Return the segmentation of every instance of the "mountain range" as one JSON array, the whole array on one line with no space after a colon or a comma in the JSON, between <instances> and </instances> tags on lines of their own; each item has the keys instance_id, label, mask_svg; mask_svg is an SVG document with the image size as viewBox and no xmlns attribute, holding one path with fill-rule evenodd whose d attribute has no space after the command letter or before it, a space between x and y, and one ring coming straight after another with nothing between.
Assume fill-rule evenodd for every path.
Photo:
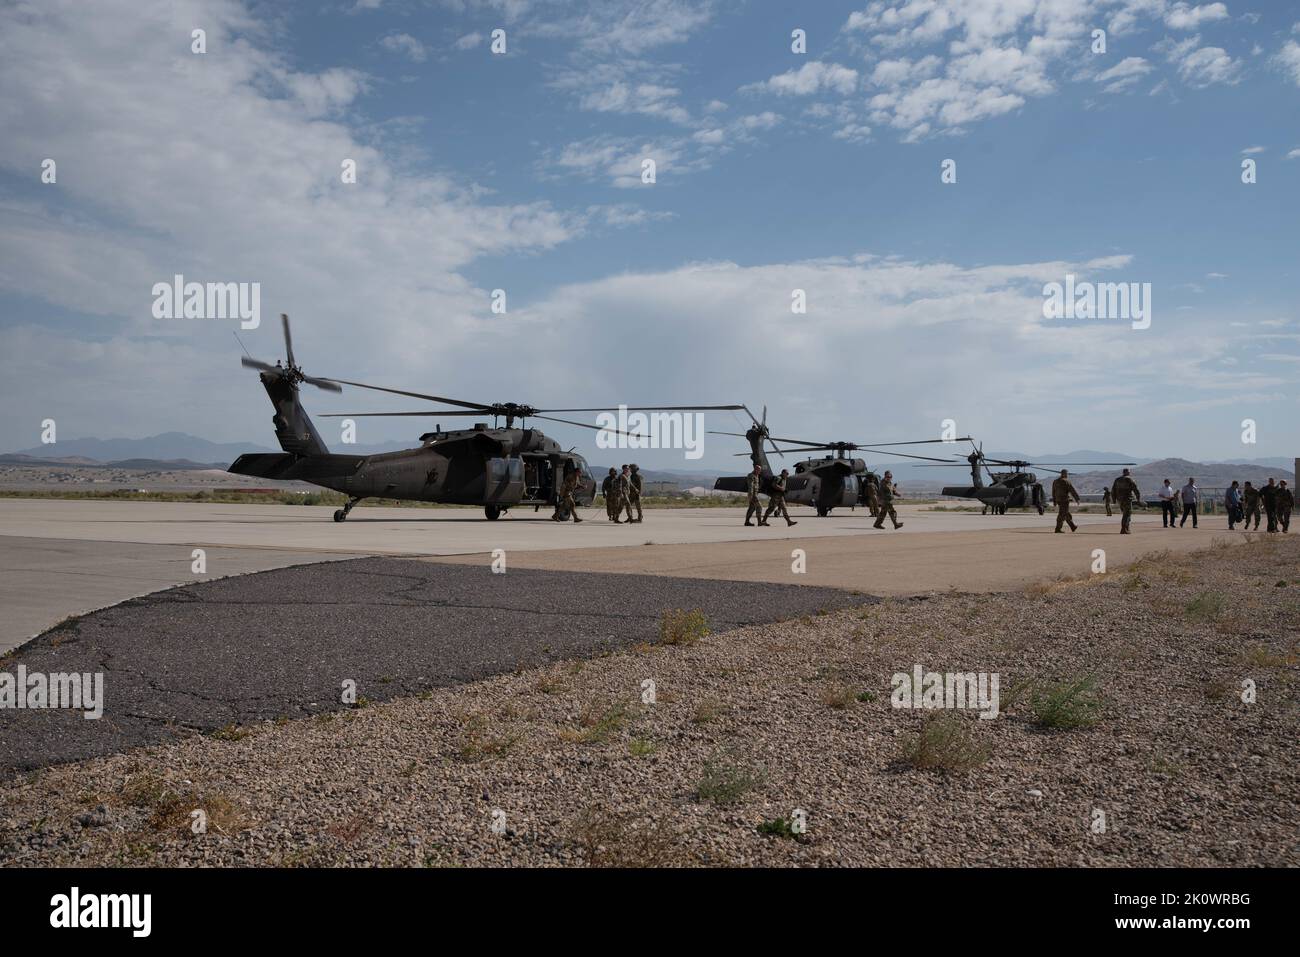
<instances>
[{"instance_id":1,"label":"mountain range","mask_svg":"<svg viewBox=\"0 0 1300 957\"><path fill-rule=\"evenodd\" d=\"M256 443L217 443L183 432L168 432L144 438L79 438L0 455L0 463L11 465L97 467L187 470L213 468L224 469L242 453L276 451ZM1128 453L1081 448L1065 453L1033 455L1017 451L985 451L989 458L1030 461L1045 466L1068 462L1077 480L1089 489L1118 474L1120 466L1094 470L1073 463L1104 462L1134 462L1133 474L1145 493L1147 484L1153 489L1167 477L1177 485L1194 475L1201 486L1210 487L1236 480L1264 481L1269 475L1294 481L1291 459L1276 457L1196 463L1176 458L1156 460ZM968 466L956 457L952 468L927 467L910 461L859 452L875 470L891 469L898 481L929 487L968 484ZM683 487L698 486L711 487L713 478L723 471L662 469L643 469L648 481L672 481ZM345 447L349 454L373 454L408 447L397 441ZM800 454L791 452L784 458L770 457L776 469L799 462ZM590 465L598 476L621 462L594 463ZM736 466L724 474L743 474L746 462L739 457Z\"/></svg>"}]
</instances>

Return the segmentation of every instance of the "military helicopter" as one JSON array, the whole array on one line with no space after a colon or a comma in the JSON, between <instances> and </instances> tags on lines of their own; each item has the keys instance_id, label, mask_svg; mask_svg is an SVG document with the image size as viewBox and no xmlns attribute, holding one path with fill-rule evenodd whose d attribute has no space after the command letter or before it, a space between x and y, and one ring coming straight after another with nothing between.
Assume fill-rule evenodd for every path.
<instances>
[{"instance_id":1,"label":"military helicopter","mask_svg":"<svg viewBox=\"0 0 1300 957\"><path fill-rule=\"evenodd\" d=\"M827 442L771 437L766 426L766 405L760 420L745 408L754 425L745 433L713 432L719 434L742 436L750 443L751 452L736 454L750 456L752 462L761 468L762 491L770 492L773 473L767 457L765 443L783 459L786 451L805 454L822 450L835 453L794 462L794 473L787 480L786 503L813 506L818 517L827 517L835 507L869 506L869 485L880 482L881 477L870 470L863 459L848 457L847 452L862 451L948 464L946 459L888 451L851 442ZM715 490L746 492L747 476L723 476L715 480ZM914 445L946 441L941 439L928 439L911 442L874 443L885 446ZM798 448L779 448L777 442Z\"/></svg>"},{"instance_id":2,"label":"military helicopter","mask_svg":"<svg viewBox=\"0 0 1300 957\"><path fill-rule=\"evenodd\" d=\"M287 364L270 365L245 355L240 364L256 370L275 410L272 421L283 452L242 454L227 470L232 473L276 480L299 480L348 494L349 501L333 514L334 522L344 521L357 503L369 497L483 506L486 517L494 521L514 506L555 507L557 517L567 517L567 509L560 506L560 489L564 475L576 469L580 476L573 500L582 507L593 503L597 484L582 454L566 449L537 429L523 427L527 419L539 419L626 435L635 434L552 416L551 412L592 412L606 409L540 409L520 403L481 403L304 374L294 357L288 316L281 314ZM492 428L478 421L471 428L444 432L440 426L420 436L421 447L365 456L330 453L299 400L299 384L304 382L334 393L346 385L452 405L454 409L391 413L336 413L325 417L388 416L471 416L494 419ZM737 410L741 405L686 407L632 407L638 411ZM503 417L505 428L495 427Z\"/></svg>"},{"instance_id":3,"label":"military helicopter","mask_svg":"<svg viewBox=\"0 0 1300 957\"><path fill-rule=\"evenodd\" d=\"M941 494L950 497L975 499L984 504L984 514L1006 515L1008 508L1035 507L1040 515L1044 513L1046 506L1046 497L1043 486L1034 472L1025 470L1030 467L1056 471L1068 467L1113 466L1133 465L1134 463L1093 462L1089 463L1035 463L1024 460L1000 460L986 457L982 450L982 442L977 446L968 436L964 441L971 441L972 451L965 458L971 471L972 484L968 486L951 486L943 488ZM1012 472L993 472L988 465L1010 467ZM960 462L951 462L944 465L923 465L918 467L960 467ZM990 484L985 485L981 472L988 473Z\"/></svg>"}]
</instances>

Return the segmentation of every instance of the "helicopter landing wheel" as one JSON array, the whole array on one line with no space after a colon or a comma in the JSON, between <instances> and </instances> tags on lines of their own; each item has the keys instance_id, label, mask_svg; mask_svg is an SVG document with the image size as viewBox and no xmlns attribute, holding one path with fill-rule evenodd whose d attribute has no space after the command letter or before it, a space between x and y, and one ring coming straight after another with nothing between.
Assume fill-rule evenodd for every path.
<instances>
[{"instance_id":1,"label":"helicopter landing wheel","mask_svg":"<svg viewBox=\"0 0 1300 957\"><path fill-rule=\"evenodd\" d=\"M340 509L336 510L333 514L333 519L336 523L345 521L353 507L362 500L360 496L349 499L347 503Z\"/></svg>"},{"instance_id":2,"label":"helicopter landing wheel","mask_svg":"<svg viewBox=\"0 0 1300 957\"><path fill-rule=\"evenodd\" d=\"M494 505L487 505L485 508L485 515L488 520L497 520L504 511L500 506Z\"/></svg>"}]
</instances>

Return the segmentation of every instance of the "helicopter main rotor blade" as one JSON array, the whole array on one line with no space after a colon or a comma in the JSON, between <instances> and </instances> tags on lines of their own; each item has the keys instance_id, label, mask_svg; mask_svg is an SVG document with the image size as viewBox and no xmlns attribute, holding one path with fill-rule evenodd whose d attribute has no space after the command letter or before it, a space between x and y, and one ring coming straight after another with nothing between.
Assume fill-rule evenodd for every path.
<instances>
[{"instance_id":1,"label":"helicopter main rotor blade","mask_svg":"<svg viewBox=\"0 0 1300 957\"><path fill-rule=\"evenodd\" d=\"M545 415L538 414L530 417L557 422L590 429L598 431L606 431L637 438L646 438L642 433L631 433L610 427L606 427Z\"/></svg>"},{"instance_id":2,"label":"helicopter main rotor blade","mask_svg":"<svg viewBox=\"0 0 1300 957\"><path fill-rule=\"evenodd\" d=\"M733 411L743 409L742 405L702 405L698 406L635 406L576 408L536 409L536 413L565 412L591 412L614 411L618 408L623 408L629 411Z\"/></svg>"},{"instance_id":3,"label":"helicopter main rotor blade","mask_svg":"<svg viewBox=\"0 0 1300 957\"><path fill-rule=\"evenodd\" d=\"M434 410L430 411L378 412L360 413L339 413L321 414L321 418L332 417L373 417L424 416L433 417L456 416L482 416L489 414L478 410Z\"/></svg>"},{"instance_id":4,"label":"helicopter main rotor blade","mask_svg":"<svg viewBox=\"0 0 1300 957\"><path fill-rule=\"evenodd\" d=\"M295 366L290 329L289 319L286 313L281 313L280 315L285 343L287 364L291 367Z\"/></svg>"},{"instance_id":5,"label":"helicopter main rotor blade","mask_svg":"<svg viewBox=\"0 0 1300 957\"><path fill-rule=\"evenodd\" d=\"M251 357L244 356L240 357L241 365L249 368L253 368L262 371L276 371L277 367L265 362L253 359Z\"/></svg>"},{"instance_id":6,"label":"helicopter main rotor blade","mask_svg":"<svg viewBox=\"0 0 1300 957\"><path fill-rule=\"evenodd\" d=\"M903 457L932 462L941 462L945 465L954 464L941 459L929 456L924 456L906 453L893 452L880 449L868 448L858 450L865 452Z\"/></svg>"},{"instance_id":7,"label":"helicopter main rotor blade","mask_svg":"<svg viewBox=\"0 0 1300 957\"><path fill-rule=\"evenodd\" d=\"M341 393L343 391L341 386L336 382L326 379L308 376L304 376L303 381L326 391Z\"/></svg>"},{"instance_id":8,"label":"helicopter main rotor blade","mask_svg":"<svg viewBox=\"0 0 1300 957\"><path fill-rule=\"evenodd\" d=\"M461 407L491 414L492 406L484 404L442 397L409 391L395 389L335 378L330 381L360 388L427 400Z\"/></svg>"}]
</instances>

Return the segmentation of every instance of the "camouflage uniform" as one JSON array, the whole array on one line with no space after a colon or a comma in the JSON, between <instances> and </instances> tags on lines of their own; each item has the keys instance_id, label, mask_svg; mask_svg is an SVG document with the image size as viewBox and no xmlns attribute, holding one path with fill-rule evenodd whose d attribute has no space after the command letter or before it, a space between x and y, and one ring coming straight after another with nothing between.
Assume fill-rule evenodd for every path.
<instances>
[{"instance_id":1,"label":"camouflage uniform","mask_svg":"<svg viewBox=\"0 0 1300 957\"><path fill-rule=\"evenodd\" d=\"M1071 497L1077 502L1081 500L1074 486L1065 476L1054 479L1052 486L1052 496L1057 508L1057 515L1055 531L1061 533L1063 524L1068 524L1072 532L1077 530L1077 526L1073 521L1069 507Z\"/></svg>"},{"instance_id":2,"label":"camouflage uniform","mask_svg":"<svg viewBox=\"0 0 1300 957\"><path fill-rule=\"evenodd\" d=\"M1264 510L1268 532L1272 533L1277 531L1277 494L1278 486L1274 484L1267 484L1260 489L1260 497Z\"/></svg>"},{"instance_id":3,"label":"camouflage uniform","mask_svg":"<svg viewBox=\"0 0 1300 957\"><path fill-rule=\"evenodd\" d=\"M748 526L752 525L751 517L757 517L759 526L768 525L763 515L763 508L759 496L761 488L761 478L759 474L751 472L747 479L747 485L748 507L744 524Z\"/></svg>"},{"instance_id":4,"label":"camouflage uniform","mask_svg":"<svg viewBox=\"0 0 1300 957\"><path fill-rule=\"evenodd\" d=\"M615 520L617 517L613 488L617 475L617 470L611 466L608 474L604 479L602 483L602 493L604 497L607 515L608 520Z\"/></svg>"},{"instance_id":5,"label":"camouflage uniform","mask_svg":"<svg viewBox=\"0 0 1300 957\"><path fill-rule=\"evenodd\" d=\"M879 488L879 502L877 512L877 519L873 527L879 529L884 528L883 523L886 517L890 518L895 529L902 527L903 523L898 521L897 515L893 505L893 499L896 492L896 488L891 481L882 479Z\"/></svg>"},{"instance_id":6,"label":"camouflage uniform","mask_svg":"<svg viewBox=\"0 0 1300 957\"><path fill-rule=\"evenodd\" d=\"M580 471L575 468L565 474L561 488L558 506L553 519L561 521L565 520L561 515L561 510L567 508L575 523L579 523L583 520L577 514L577 505L574 495L580 480Z\"/></svg>"},{"instance_id":7,"label":"camouflage uniform","mask_svg":"<svg viewBox=\"0 0 1300 957\"><path fill-rule=\"evenodd\" d=\"M1112 516L1113 514L1111 505L1112 501L1109 487L1103 490L1102 504L1104 505L1107 516Z\"/></svg>"},{"instance_id":8,"label":"camouflage uniform","mask_svg":"<svg viewBox=\"0 0 1300 957\"><path fill-rule=\"evenodd\" d=\"M1261 517L1261 497L1259 489L1249 484L1243 490L1244 513L1243 530L1249 530L1251 517L1254 517L1254 530L1258 529Z\"/></svg>"},{"instance_id":9,"label":"camouflage uniform","mask_svg":"<svg viewBox=\"0 0 1300 957\"><path fill-rule=\"evenodd\" d=\"M624 470L615 478L616 496L618 500L615 519L619 521L623 509L627 510L627 524L634 521L632 515L631 492L632 488L629 470L624 466Z\"/></svg>"},{"instance_id":10,"label":"camouflage uniform","mask_svg":"<svg viewBox=\"0 0 1300 957\"><path fill-rule=\"evenodd\" d=\"M790 518L785 500L785 494L787 486L787 473L783 470L782 474L774 478L771 484L771 490L769 494L769 503L762 520L766 522L774 512L785 518L789 527L798 523Z\"/></svg>"},{"instance_id":11,"label":"camouflage uniform","mask_svg":"<svg viewBox=\"0 0 1300 957\"><path fill-rule=\"evenodd\" d=\"M868 471L865 482L865 493L866 503L870 514L873 518L878 516L879 512L879 482L876 476Z\"/></svg>"},{"instance_id":12,"label":"camouflage uniform","mask_svg":"<svg viewBox=\"0 0 1300 957\"><path fill-rule=\"evenodd\" d=\"M1289 532L1289 523L1294 504L1294 493L1289 487L1281 486L1278 491L1277 502L1277 515L1280 528L1283 533Z\"/></svg>"},{"instance_id":13,"label":"camouflage uniform","mask_svg":"<svg viewBox=\"0 0 1300 957\"><path fill-rule=\"evenodd\" d=\"M1120 506L1122 516L1121 529L1121 534L1130 534L1131 516L1134 500L1140 498L1140 492L1135 482L1130 476L1122 475L1114 480L1111 489L1112 499Z\"/></svg>"},{"instance_id":14,"label":"camouflage uniform","mask_svg":"<svg viewBox=\"0 0 1300 957\"><path fill-rule=\"evenodd\" d=\"M639 523L643 520L643 515L641 501L643 485L643 478L639 471L638 466L634 464L630 466L629 489L629 502L628 509L630 518L632 505L636 510L636 516L635 521Z\"/></svg>"}]
</instances>

